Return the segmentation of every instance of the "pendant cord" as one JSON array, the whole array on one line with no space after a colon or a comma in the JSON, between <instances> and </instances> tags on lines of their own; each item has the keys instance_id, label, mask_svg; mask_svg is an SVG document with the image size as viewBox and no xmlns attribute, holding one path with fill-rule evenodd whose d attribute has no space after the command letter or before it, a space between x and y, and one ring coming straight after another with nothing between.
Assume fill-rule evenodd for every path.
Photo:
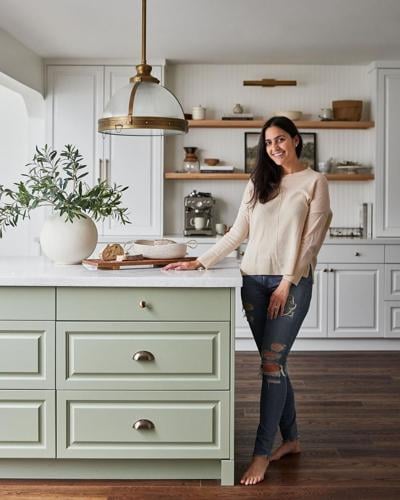
<instances>
[{"instance_id":1,"label":"pendant cord","mask_svg":"<svg viewBox=\"0 0 400 500\"><path fill-rule=\"evenodd\" d=\"M146 64L146 0L142 0L142 64Z\"/></svg>"}]
</instances>

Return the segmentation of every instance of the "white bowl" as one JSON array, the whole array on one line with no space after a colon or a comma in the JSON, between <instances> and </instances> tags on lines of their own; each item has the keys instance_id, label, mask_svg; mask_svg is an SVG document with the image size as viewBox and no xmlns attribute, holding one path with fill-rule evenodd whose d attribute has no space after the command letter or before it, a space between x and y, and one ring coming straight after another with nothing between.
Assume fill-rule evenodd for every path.
<instances>
[{"instance_id":1,"label":"white bowl","mask_svg":"<svg viewBox=\"0 0 400 500\"><path fill-rule=\"evenodd\" d=\"M290 110L286 111L280 111L274 112L274 115L272 116L283 116L289 118L289 119L294 121L296 120L300 120L302 117L302 111L295 111Z\"/></svg>"},{"instance_id":2,"label":"white bowl","mask_svg":"<svg viewBox=\"0 0 400 500\"><path fill-rule=\"evenodd\" d=\"M134 254L142 254L146 258L161 259L180 258L185 256L187 252L187 247L194 248L198 244L193 240L186 243L182 243L170 242L170 240L134 240L133 249ZM194 244L195 242L195 246L191 246Z\"/></svg>"}]
</instances>

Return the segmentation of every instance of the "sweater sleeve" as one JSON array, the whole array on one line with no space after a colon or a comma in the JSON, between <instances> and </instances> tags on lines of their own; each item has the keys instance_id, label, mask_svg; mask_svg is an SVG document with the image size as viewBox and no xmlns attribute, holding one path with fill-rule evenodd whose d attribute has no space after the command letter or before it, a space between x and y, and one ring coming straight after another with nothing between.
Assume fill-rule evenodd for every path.
<instances>
[{"instance_id":1,"label":"sweater sleeve","mask_svg":"<svg viewBox=\"0 0 400 500\"><path fill-rule=\"evenodd\" d=\"M200 256L197 260L207 269L218 262L235 249L248 237L249 231L249 217L251 208L249 203L253 192L253 185L252 181L249 181L245 188L237 216L230 230L214 245L207 251Z\"/></svg>"},{"instance_id":2,"label":"sweater sleeve","mask_svg":"<svg viewBox=\"0 0 400 500\"><path fill-rule=\"evenodd\" d=\"M306 269L308 269L312 261L316 258L321 247L329 227L332 217L332 212L330 208L330 201L329 196L328 183L325 177L321 175L316 183L312 198L309 205L309 210L303 231L295 267L293 274L286 274L282 277L297 286Z\"/></svg>"}]
</instances>

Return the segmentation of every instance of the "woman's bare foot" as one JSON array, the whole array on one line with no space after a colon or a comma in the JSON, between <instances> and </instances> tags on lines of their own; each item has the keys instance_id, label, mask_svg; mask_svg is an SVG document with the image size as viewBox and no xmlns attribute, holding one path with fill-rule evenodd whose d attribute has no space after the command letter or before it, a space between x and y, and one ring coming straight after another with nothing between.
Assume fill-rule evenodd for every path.
<instances>
[{"instance_id":1,"label":"woman's bare foot","mask_svg":"<svg viewBox=\"0 0 400 500\"><path fill-rule=\"evenodd\" d=\"M270 461L278 460L284 456L290 454L296 454L301 452L300 443L298 439L297 440L284 442L274 451L271 457Z\"/></svg>"},{"instance_id":2,"label":"woman's bare foot","mask_svg":"<svg viewBox=\"0 0 400 500\"><path fill-rule=\"evenodd\" d=\"M269 460L268 456L254 455L250 465L242 477L239 483L246 485L253 485L258 483L264 480L265 473L267 469L269 464Z\"/></svg>"}]
</instances>

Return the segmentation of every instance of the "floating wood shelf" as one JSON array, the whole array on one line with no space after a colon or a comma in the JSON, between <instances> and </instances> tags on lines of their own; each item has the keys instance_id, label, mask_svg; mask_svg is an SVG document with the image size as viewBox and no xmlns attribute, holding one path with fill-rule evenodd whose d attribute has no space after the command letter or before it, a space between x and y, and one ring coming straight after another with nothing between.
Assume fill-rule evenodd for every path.
<instances>
[{"instance_id":1,"label":"floating wood shelf","mask_svg":"<svg viewBox=\"0 0 400 500\"><path fill-rule=\"evenodd\" d=\"M201 173L169 172L165 172L165 179L174 180L245 180L249 179L249 174L241 172L233 173ZM368 181L374 179L374 174L326 174L326 178L329 180L340 181Z\"/></svg>"},{"instance_id":2,"label":"floating wood shelf","mask_svg":"<svg viewBox=\"0 0 400 500\"><path fill-rule=\"evenodd\" d=\"M368 129L374 127L374 121L307 121L299 120L294 122L299 129ZM189 128L230 128L261 129L266 120L189 120Z\"/></svg>"}]
</instances>

